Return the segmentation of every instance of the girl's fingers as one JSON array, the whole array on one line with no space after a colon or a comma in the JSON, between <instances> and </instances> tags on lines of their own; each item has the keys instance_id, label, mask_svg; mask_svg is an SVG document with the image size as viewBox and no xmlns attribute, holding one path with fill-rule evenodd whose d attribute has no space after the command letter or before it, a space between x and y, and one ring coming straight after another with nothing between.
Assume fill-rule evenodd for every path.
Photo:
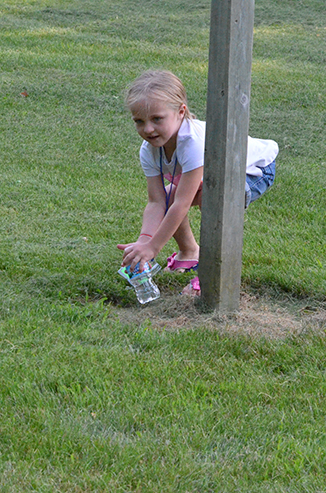
<instances>
[{"instance_id":1,"label":"girl's fingers","mask_svg":"<svg viewBox=\"0 0 326 493\"><path fill-rule=\"evenodd\" d=\"M134 257L134 258L131 263L130 266L131 271L133 271L137 264L138 264L139 260L139 258L138 257Z\"/></svg>"},{"instance_id":2,"label":"girl's fingers","mask_svg":"<svg viewBox=\"0 0 326 493\"><path fill-rule=\"evenodd\" d=\"M121 244L117 245L118 248L124 251L123 256L122 263L121 265L125 267L129 265L131 270L132 272L137 265L140 261L139 268L140 272L141 272L145 269L144 268L146 261L145 259L140 252L137 252L137 248L135 248L135 243L130 243L132 244Z\"/></svg>"},{"instance_id":3,"label":"girl's fingers","mask_svg":"<svg viewBox=\"0 0 326 493\"><path fill-rule=\"evenodd\" d=\"M130 243L128 244L119 244L118 243L117 248L121 250L125 250L128 247L132 247L130 246L134 245L134 243Z\"/></svg>"},{"instance_id":4,"label":"girl's fingers","mask_svg":"<svg viewBox=\"0 0 326 493\"><path fill-rule=\"evenodd\" d=\"M125 266L129 265L130 267L130 269L132 272L140 260L140 257L138 256L127 255L123 260L123 261L122 265Z\"/></svg>"},{"instance_id":5,"label":"girl's fingers","mask_svg":"<svg viewBox=\"0 0 326 493\"><path fill-rule=\"evenodd\" d=\"M132 258L131 253L132 255L132 247L129 247L125 248L123 256L123 258L124 262L127 258L128 256L128 259Z\"/></svg>"},{"instance_id":6,"label":"girl's fingers","mask_svg":"<svg viewBox=\"0 0 326 493\"><path fill-rule=\"evenodd\" d=\"M134 260L135 257L132 251L132 250L127 251L127 249L125 249L123 257L123 258L122 266L131 265L131 267ZM134 266L136 265L135 263ZM131 268L133 268L132 266Z\"/></svg>"}]
</instances>

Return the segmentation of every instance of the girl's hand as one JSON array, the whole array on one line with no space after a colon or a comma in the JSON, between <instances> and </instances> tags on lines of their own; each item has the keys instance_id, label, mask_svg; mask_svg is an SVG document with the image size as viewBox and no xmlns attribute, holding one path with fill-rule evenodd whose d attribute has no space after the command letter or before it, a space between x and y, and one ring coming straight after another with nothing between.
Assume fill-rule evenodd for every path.
<instances>
[{"instance_id":1,"label":"girl's hand","mask_svg":"<svg viewBox=\"0 0 326 493\"><path fill-rule=\"evenodd\" d=\"M122 244L118 244L117 247L119 250L123 250L123 251L128 247L133 245L137 242L132 242L134 243Z\"/></svg>"},{"instance_id":2,"label":"girl's hand","mask_svg":"<svg viewBox=\"0 0 326 493\"><path fill-rule=\"evenodd\" d=\"M127 266L129 265L132 272L139 261L140 263L139 268L141 273L144 269L145 263L149 261L155 257L156 253L151 246L149 241L145 243L138 241L134 243L124 244L118 244L117 248L124 251L123 260L121 266Z\"/></svg>"},{"instance_id":3,"label":"girl's hand","mask_svg":"<svg viewBox=\"0 0 326 493\"><path fill-rule=\"evenodd\" d=\"M119 244L118 243L117 248L124 251L127 247L130 247L136 244L137 243L146 243L149 241L149 237L145 236L140 236L136 242L134 242L126 244ZM123 259L125 256L124 254Z\"/></svg>"},{"instance_id":4,"label":"girl's hand","mask_svg":"<svg viewBox=\"0 0 326 493\"><path fill-rule=\"evenodd\" d=\"M136 242L132 243L120 244L116 246L120 249L124 251L121 265L124 267L129 265L132 272L137 265L140 261L139 268L140 272L143 272L145 263L153 259L158 253L158 252L153 249L147 236L140 236Z\"/></svg>"}]
</instances>

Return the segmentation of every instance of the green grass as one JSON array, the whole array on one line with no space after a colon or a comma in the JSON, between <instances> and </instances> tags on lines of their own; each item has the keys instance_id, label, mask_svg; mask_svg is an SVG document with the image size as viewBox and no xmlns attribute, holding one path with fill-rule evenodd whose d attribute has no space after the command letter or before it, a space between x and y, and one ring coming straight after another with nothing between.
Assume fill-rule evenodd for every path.
<instances>
[{"instance_id":1,"label":"green grass","mask_svg":"<svg viewBox=\"0 0 326 493\"><path fill-rule=\"evenodd\" d=\"M3 234L1 257L3 274L21 289L48 282L51 297L57 288L67 297L85 293L85 284L93 297L98 289L112 300L123 300L120 281L113 280L121 257L115 249L116 243L131 240L137 236L146 195L143 177L138 162L139 139L124 108L123 95L127 84L145 68L162 67L174 70L185 82L192 110L205 119L205 110L209 17L208 0L197 3L172 2L150 3L150 12L147 16L147 3L140 7L137 2L64 2L8 2L2 7L1 56L2 73L1 96L2 117L0 124L3 139L2 152L4 167L2 178L1 230ZM257 2L252 83L251 135L275 139L280 145L276 183L271 193L248 210L243 255L243 281L253 286L273 286L301 296L325 297L325 178L322 172L325 162L325 94L324 43L326 34L322 21L322 2L311 2L311 9L291 8L302 19L300 24L292 19L286 6L274 5L272 14L268 2ZM199 239L200 214L192 212L195 233ZM162 264L173 248L170 243L161 253L159 260ZM19 95L24 89L30 94L27 99Z\"/></svg>"},{"instance_id":2,"label":"green grass","mask_svg":"<svg viewBox=\"0 0 326 493\"><path fill-rule=\"evenodd\" d=\"M12 340L4 339L1 345L1 473L0 478L1 491L70 491L142 491L146 492L179 491L215 491L274 492L324 491L325 445L325 338L302 337L280 342L221 336L215 331L204 330L171 332L153 330L150 322L136 327L125 326L115 320L114 309L98 304L82 308L63 303L49 305L41 310L24 310L18 326L14 317L7 319L6 327Z\"/></svg>"},{"instance_id":3,"label":"green grass","mask_svg":"<svg viewBox=\"0 0 326 493\"><path fill-rule=\"evenodd\" d=\"M206 0L141 0L74 0L6 0L0 5L1 133L0 276L0 492L30 492L228 492L312 492L325 492L325 352L324 323L309 326L303 334L279 340L229 335L219 326L158 328L154 319L143 320L133 294L116 274L122 257L115 244L136 238L141 222L141 212L146 202L146 187L138 161L139 139L124 106L124 89L141 71L150 67L172 69L185 83L192 112L205 119L210 2ZM305 306L324 306L326 289L325 257L326 162L325 1L256 0L250 132L252 136L275 139L280 145L276 182L270 192L250 207L246 214L243 256L243 285L250 291L270 293L297 306L302 298ZM157 281L163 293L159 303L178 293L189 276L158 275ZM190 214L195 233L199 239L200 214L195 210ZM158 256L161 265L175 248L171 241ZM120 315L133 309L136 314L132 323ZM118 311L115 304L129 308Z\"/></svg>"}]
</instances>

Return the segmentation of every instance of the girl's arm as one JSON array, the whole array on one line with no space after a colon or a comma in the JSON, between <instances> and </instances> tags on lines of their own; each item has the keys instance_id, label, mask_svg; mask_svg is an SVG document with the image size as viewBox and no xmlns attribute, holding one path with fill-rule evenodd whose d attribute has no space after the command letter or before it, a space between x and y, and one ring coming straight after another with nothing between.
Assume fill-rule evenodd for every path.
<instances>
[{"instance_id":1,"label":"girl's arm","mask_svg":"<svg viewBox=\"0 0 326 493\"><path fill-rule=\"evenodd\" d=\"M161 176L156 176L154 177L147 178L148 202L146 206L144 211L143 216L142 226L140 234L139 239L144 238L140 235L146 234L154 236L158 228L164 217L166 204L165 201L165 195L164 190L162 184ZM150 239L147 237L147 241Z\"/></svg>"},{"instance_id":2,"label":"girl's arm","mask_svg":"<svg viewBox=\"0 0 326 493\"><path fill-rule=\"evenodd\" d=\"M117 246L119 250L124 250L128 247L134 246L137 243L146 243L153 237L161 222L164 216L165 210L165 195L160 175L153 177L147 178L148 198L148 202L144 210L142 226L137 242L126 244L118 244ZM125 252L123 259L126 255Z\"/></svg>"},{"instance_id":3,"label":"girl's arm","mask_svg":"<svg viewBox=\"0 0 326 493\"><path fill-rule=\"evenodd\" d=\"M145 209L143 219L143 223L141 232L151 235L152 238L141 236L136 243L129 245L120 245L117 247L124 250L123 265L130 265L132 270L139 261L141 271L145 263L155 257L176 231L187 214L198 190L202 178L203 168L201 167L196 169L182 174L181 178L175 192L173 204L169 207L167 214L164 216L166 204L165 203L165 194L161 182L161 176L148 178L148 187L149 201Z\"/></svg>"}]
</instances>

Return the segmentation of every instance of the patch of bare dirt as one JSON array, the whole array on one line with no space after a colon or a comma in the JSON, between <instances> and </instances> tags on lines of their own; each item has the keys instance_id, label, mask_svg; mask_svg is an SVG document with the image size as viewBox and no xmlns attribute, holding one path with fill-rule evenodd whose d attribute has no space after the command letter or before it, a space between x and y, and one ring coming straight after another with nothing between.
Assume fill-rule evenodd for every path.
<instances>
[{"instance_id":1,"label":"patch of bare dirt","mask_svg":"<svg viewBox=\"0 0 326 493\"><path fill-rule=\"evenodd\" d=\"M283 338L294 335L298 335L312 331L322 333L326 328L326 306L321 304L312 306L292 302L286 303L286 300L276 301L266 296L252 296L246 293L241 294L239 312L231 316L221 316L217 312L201 313L193 298L178 295L174 296L164 294L159 300L146 305L118 309L118 316L123 324L139 325L150 322L153 329L163 330L198 329L204 327L235 335L240 334L258 337L275 338Z\"/></svg>"}]
</instances>

